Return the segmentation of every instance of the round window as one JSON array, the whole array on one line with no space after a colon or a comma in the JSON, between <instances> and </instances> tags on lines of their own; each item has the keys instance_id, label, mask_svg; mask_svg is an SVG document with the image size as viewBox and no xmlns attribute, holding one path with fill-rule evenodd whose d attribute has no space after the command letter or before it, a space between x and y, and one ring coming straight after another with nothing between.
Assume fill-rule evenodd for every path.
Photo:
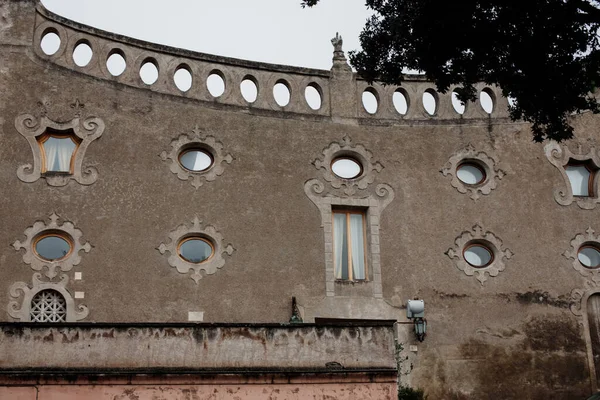
<instances>
[{"instance_id":1,"label":"round window","mask_svg":"<svg viewBox=\"0 0 600 400\"><path fill-rule=\"evenodd\" d=\"M201 149L189 149L182 152L179 157L179 161L182 166L186 169L190 171L199 172L204 171L210 168L214 162L213 158L211 154L205 150Z\"/></svg>"},{"instance_id":2,"label":"round window","mask_svg":"<svg viewBox=\"0 0 600 400\"><path fill-rule=\"evenodd\" d=\"M331 165L331 168L334 174L341 178L346 179L352 179L357 177L362 174L362 167L359 162L352 158L341 157L334 160Z\"/></svg>"},{"instance_id":3,"label":"round window","mask_svg":"<svg viewBox=\"0 0 600 400\"><path fill-rule=\"evenodd\" d=\"M33 246L36 254L41 258L48 261L57 261L66 258L70 253L72 249L72 246L69 239L60 234L53 233L40 236L35 242Z\"/></svg>"},{"instance_id":4,"label":"round window","mask_svg":"<svg viewBox=\"0 0 600 400\"><path fill-rule=\"evenodd\" d=\"M596 268L600 267L600 252L596 246L590 245L584 245L579 249L578 254L578 260L584 267L589 268Z\"/></svg>"},{"instance_id":5,"label":"round window","mask_svg":"<svg viewBox=\"0 0 600 400\"><path fill-rule=\"evenodd\" d=\"M471 162L465 162L458 166L456 174L459 180L463 183L469 185L475 185L483 183L486 179L486 175L484 169L479 165L475 163Z\"/></svg>"},{"instance_id":6,"label":"round window","mask_svg":"<svg viewBox=\"0 0 600 400\"><path fill-rule=\"evenodd\" d=\"M488 266L493 260L493 255L491 250L487 247L481 244L473 244L466 247L463 253L464 258L467 263L474 267L480 268Z\"/></svg>"},{"instance_id":7,"label":"round window","mask_svg":"<svg viewBox=\"0 0 600 400\"><path fill-rule=\"evenodd\" d=\"M187 238L180 242L178 249L180 257L189 262L194 263L201 263L209 259L213 255L214 251L213 245L205 239L197 237L190 237L192 238Z\"/></svg>"}]
</instances>

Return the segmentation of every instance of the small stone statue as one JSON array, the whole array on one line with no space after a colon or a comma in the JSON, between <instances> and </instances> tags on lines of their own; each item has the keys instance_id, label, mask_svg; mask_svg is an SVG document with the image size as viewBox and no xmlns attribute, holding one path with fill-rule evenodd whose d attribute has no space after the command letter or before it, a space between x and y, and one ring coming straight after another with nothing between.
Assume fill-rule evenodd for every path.
<instances>
[{"instance_id":1,"label":"small stone statue","mask_svg":"<svg viewBox=\"0 0 600 400\"><path fill-rule=\"evenodd\" d=\"M334 47L333 64L333 68L339 71L351 71L351 69L347 62L344 52L342 48L343 42L342 36L339 35L339 32L336 32L336 36L330 41Z\"/></svg>"},{"instance_id":2,"label":"small stone statue","mask_svg":"<svg viewBox=\"0 0 600 400\"><path fill-rule=\"evenodd\" d=\"M342 36L339 35L339 32L336 32L336 36L332 39L331 38L331 42L334 47L334 53L333 60L334 64L341 62L346 63L347 60L344 54L344 52L342 48L343 42Z\"/></svg>"},{"instance_id":3,"label":"small stone statue","mask_svg":"<svg viewBox=\"0 0 600 400\"><path fill-rule=\"evenodd\" d=\"M332 39L331 38L331 42L334 47L334 53L342 52L343 53L342 47L343 43L343 39L342 36L339 35L339 32L336 32L336 36Z\"/></svg>"}]
</instances>

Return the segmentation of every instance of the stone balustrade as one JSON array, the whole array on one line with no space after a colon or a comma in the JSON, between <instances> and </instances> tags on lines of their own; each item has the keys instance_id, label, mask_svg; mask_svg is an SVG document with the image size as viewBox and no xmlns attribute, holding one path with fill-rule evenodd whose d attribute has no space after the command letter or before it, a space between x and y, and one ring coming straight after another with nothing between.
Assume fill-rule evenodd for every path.
<instances>
[{"instance_id":1,"label":"stone balustrade","mask_svg":"<svg viewBox=\"0 0 600 400\"><path fill-rule=\"evenodd\" d=\"M408 75L401 87L367 82L353 75L342 92L330 89L333 80L340 79L329 71L254 62L188 51L149 43L106 32L70 21L48 11L39 2L37 6L36 27L33 39L33 50L36 56L67 69L96 78L136 88L197 101L216 107L227 106L239 109L321 117L334 117L337 111L332 103L348 105L344 116L364 120L369 123L403 123L448 121L453 123L484 120L492 118L506 118L508 114L508 101L501 94L500 88L477 84L478 91L488 97L488 114L479 102L466 104L462 113L458 112L452 103L452 89L443 94L436 91L434 85L418 75ZM92 52L91 59L83 67L76 64L73 51L80 45L89 46ZM107 66L107 60L115 54L121 57L126 65L124 71L115 77ZM60 45L50 55L42 49L42 40L49 34L56 34L60 40ZM141 78L140 69L148 64L157 71L157 79L148 84ZM224 87L222 93L211 93L206 82L209 77L219 77ZM181 70L186 71L192 85L182 89L176 84L175 74ZM250 99L240 87L243 81L248 81L255 86L256 96ZM277 101L272 88L281 83L284 101ZM362 103L365 91L373 95L371 104ZM305 94L307 88L314 88L310 100ZM429 96L429 100L424 102L422 96Z\"/></svg>"}]
</instances>

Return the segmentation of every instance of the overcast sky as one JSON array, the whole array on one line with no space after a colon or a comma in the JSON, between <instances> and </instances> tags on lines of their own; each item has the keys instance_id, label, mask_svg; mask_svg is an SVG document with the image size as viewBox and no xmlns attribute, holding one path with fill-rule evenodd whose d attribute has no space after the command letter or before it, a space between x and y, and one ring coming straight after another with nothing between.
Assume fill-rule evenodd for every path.
<instances>
[{"instance_id":1,"label":"overcast sky","mask_svg":"<svg viewBox=\"0 0 600 400\"><path fill-rule=\"evenodd\" d=\"M321 4L311 9L301 9L300 0L173 0L168 1L150 0L42 0L43 4L51 11L70 19L105 30L148 41L201 52L257 61L324 69L330 69L333 48L329 40L339 31L344 40L344 50L359 49L358 37L370 13L366 8L363 0L322 0Z\"/></svg>"}]
</instances>

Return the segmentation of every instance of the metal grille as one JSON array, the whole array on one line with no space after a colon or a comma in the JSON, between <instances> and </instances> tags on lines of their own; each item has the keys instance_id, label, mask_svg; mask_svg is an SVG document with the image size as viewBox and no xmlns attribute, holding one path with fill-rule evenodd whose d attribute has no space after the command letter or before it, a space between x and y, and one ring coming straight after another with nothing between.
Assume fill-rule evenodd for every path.
<instances>
[{"instance_id":1,"label":"metal grille","mask_svg":"<svg viewBox=\"0 0 600 400\"><path fill-rule=\"evenodd\" d=\"M37 293L32 300L30 312L31 320L33 322L65 322L66 318L66 303L64 297L58 292L54 290L44 290Z\"/></svg>"}]
</instances>

